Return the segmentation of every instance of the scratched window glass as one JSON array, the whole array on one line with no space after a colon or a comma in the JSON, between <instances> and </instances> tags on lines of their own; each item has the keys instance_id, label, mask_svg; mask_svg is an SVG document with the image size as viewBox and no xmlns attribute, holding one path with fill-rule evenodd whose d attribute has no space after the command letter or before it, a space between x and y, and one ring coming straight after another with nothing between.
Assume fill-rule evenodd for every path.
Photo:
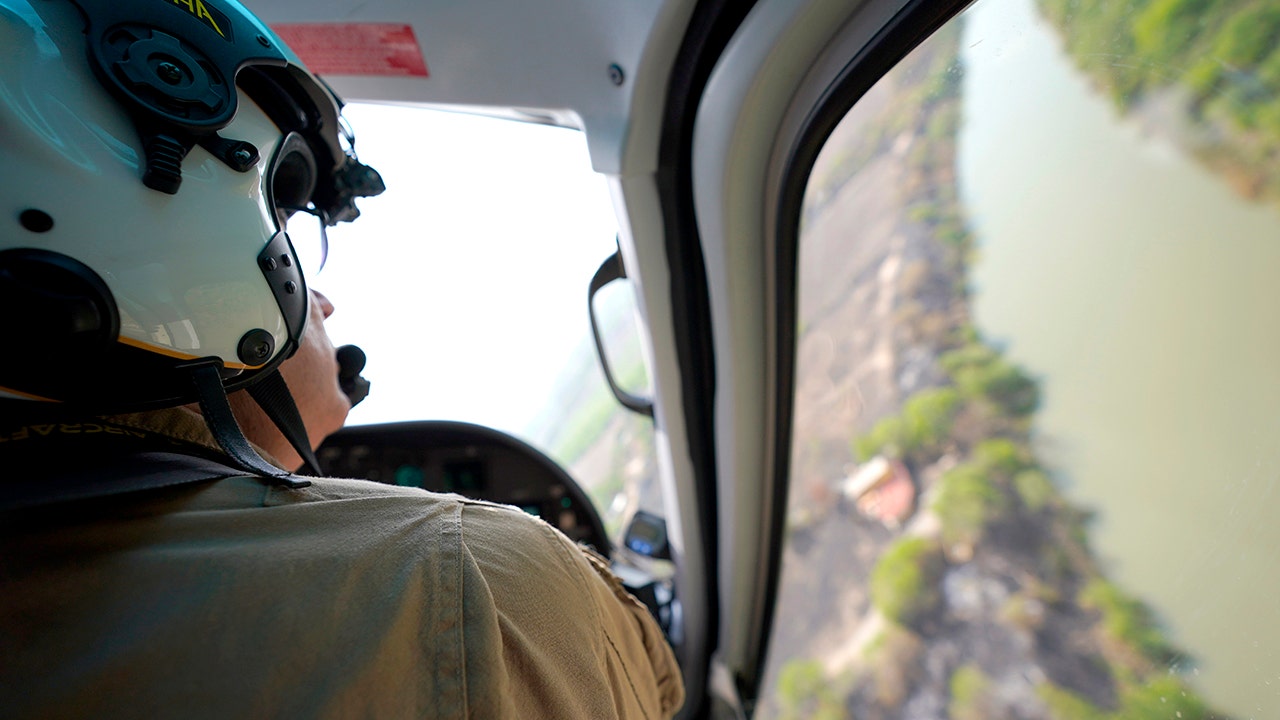
<instances>
[{"instance_id":1,"label":"scratched window glass","mask_svg":"<svg viewBox=\"0 0 1280 720\"><path fill-rule=\"evenodd\" d=\"M786 718L1280 718L1280 524L1273 520L1280 466L1280 282L1280 8L1270 3L1190 0L980 0L906 57L855 105L830 137L808 179L799 250L799 310L792 474L782 581L762 716Z\"/></svg>"}]
</instances>

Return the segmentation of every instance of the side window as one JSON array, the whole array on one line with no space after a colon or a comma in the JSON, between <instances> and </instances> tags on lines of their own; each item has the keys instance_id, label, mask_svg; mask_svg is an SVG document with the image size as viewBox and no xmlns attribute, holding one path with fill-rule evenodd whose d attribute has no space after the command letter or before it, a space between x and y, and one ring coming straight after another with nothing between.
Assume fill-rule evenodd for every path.
<instances>
[{"instance_id":1,"label":"side window","mask_svg":"<svg viewBox=\"0 0 1280 720\"><path fill-rule=\"evenodd\" d=\"M859 101L831 135L808 180L799 251L799 305L792 473L782 582L772 644L764 717L1133 718L1271 717L1280 715L1280 626L1277 497L1280 472L1280 282L1280 21L1280 8L1259 2L1180 0L980 0L913 52Z\"/></svg>"},{"instance_id":2,"label":"side window","mask_svg":"<svg viewBox=\"0 0 1280 720\"><path fill-rule=\"evenodd\" d=\"M344 112L356 132L359 155L385 176L387 193L363 201L360 221L331 229L329 262L311 285L330 296L338 311L325 323L336 342L359 344L369 354L365 375L373 384L370 397L350 414L352 424L438 419L477 423L508 432L533 445L561 464L588 491L614 537L637 509L659 510L652 422L624 410L609 392L592 345L586 302L588 284L600 263L616 250L617 222L604 178L592 171L583 134L572 130L414 108L352 104ZM611 360L630 388L643 389L647 381L637 339L635 300L624 281L602 293L596 308L612 351Z\"/></svg>"}]
</instances>

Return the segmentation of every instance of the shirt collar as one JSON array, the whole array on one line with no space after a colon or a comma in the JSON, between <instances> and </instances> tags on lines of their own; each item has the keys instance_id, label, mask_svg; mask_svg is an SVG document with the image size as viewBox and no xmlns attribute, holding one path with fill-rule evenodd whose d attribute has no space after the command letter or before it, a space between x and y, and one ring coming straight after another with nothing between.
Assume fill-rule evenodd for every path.
<instances>
[{"instance_id":1,"label":"shirt collar","mask_svg":"<svg viewBox=\"0 0 1280 720\"><path fill-rule=\"evenodd\" d=\"M177 407L159 410L110 416L104 419L115 424L157 434L204 447L222 453L219 447L201 414L187 407ZM257 445L251 443L256 451L271 464L282 469L287 470L282 463Z\"/></svg>"}]
</instances>

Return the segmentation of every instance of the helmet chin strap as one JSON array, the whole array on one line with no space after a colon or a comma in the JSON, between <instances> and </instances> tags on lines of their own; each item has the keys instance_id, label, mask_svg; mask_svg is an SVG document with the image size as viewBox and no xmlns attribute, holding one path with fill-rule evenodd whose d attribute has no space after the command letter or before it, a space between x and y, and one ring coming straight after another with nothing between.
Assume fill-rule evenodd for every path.
<instances>
[{"instance_id":1,"label":"helmet chin strap","mask_svg":"<svg viewBox=\"0 0 1280 720\"><path fill-rule=\"evenodd\" d=\"M250 395L287 439L303 461L308 474L322 476L319 463L311 447L309 435L291 394L283 377L277 368L248 388ZM340 387L353 408L369 394L370 382L360 375L366 363L365 353L356 345L345 345L337 349L336 356L339 367L338 378Z\"/></svg>"},{"instance_id":2,"label":"helmet chin strap","mask_svg":"<svg viewBox=\"0 0 1280 720\"><path fill-rule=\"evenodd\" d=\"M263 475L291 488L307 487L310 483L276 467L262 458L244 436L231 408L217 366L209 364L192 368L192 376L198 396L201 410L216 442L240 469ZM283 435L303 461L307 474L322 476L319 463L313 451L305 425L284 379L278 368L268 372L247 389L249 394ZM365 355L357 346L349 345L338 349L339 383L353 406L366 397L370 383L359 374L365 363Z\"/></svg>"},{"instance_id":3,"label":"helmet chin strap","mask_svg":"<svg viewBox=\"0 0 1280 720\"><path fill-rule=\"evenodd\" d=\"M318 460L313 452L307 430L285 381L278 368L271 371L248 388L249 394L284 436L303 461L306 472L314 476L322 475Z\"/></svg>"},{"instance_id":4,"label":"helmet chin strap","mask_svg":"<svg viewBox=\"0 0 1280 720\"><path fill-rule=\"evenodd\" d=\"M247 472L265 477L276 484L295 489L310 486L310 482L274 466L261 457L245 437L231 409L217 364L208 363L191 368L191 376L199 401L200 409L215 440L231 461L232 465ZM314 456L307 445L307 453L314 461ZM297 417L296 406L292 412ZM264 408L270 418L272 413ZM287 404L294 406L290 398ZM290 433L282 429L288 438ZM302 424L299 417L298 428ZM279 423L273 416L273 422ZM279 375L273 370L272 375Z\"/></svg>"}]
</instances>

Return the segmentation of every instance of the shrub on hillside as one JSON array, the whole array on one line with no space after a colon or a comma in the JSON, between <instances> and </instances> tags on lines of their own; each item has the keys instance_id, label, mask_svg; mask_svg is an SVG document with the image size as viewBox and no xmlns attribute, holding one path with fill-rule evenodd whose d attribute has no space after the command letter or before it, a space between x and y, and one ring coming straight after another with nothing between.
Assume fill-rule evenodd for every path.
<instances>
[{"instance_id":1,"label":"shrub on hillside","mask_svg":"<svg viewBox=\"0 0 1280 720\"><path fill-rule=\"evenodd\" d=\"M916 627L923 618L937 609L941 601L939 581L944 565L941 550L935 541L921 537L907 537L897 541L882 554L872 573L870 591L873 605L890 620L907 627Z\"/></svg>"},{"instance_id":2,"label":"shrub on hillside","mask_svg":"<svg viewBox=\"0 0 1280 720\"><path fill-rule=\"evenodd\" d=\"M950 547L976 544L981 538L988 524L1002 516L1008 510L1008 500L982 469L972 464L966 464L954 468L943 475L933 508L941 520L943 541Z\"/></svg>"}]
</instances>

